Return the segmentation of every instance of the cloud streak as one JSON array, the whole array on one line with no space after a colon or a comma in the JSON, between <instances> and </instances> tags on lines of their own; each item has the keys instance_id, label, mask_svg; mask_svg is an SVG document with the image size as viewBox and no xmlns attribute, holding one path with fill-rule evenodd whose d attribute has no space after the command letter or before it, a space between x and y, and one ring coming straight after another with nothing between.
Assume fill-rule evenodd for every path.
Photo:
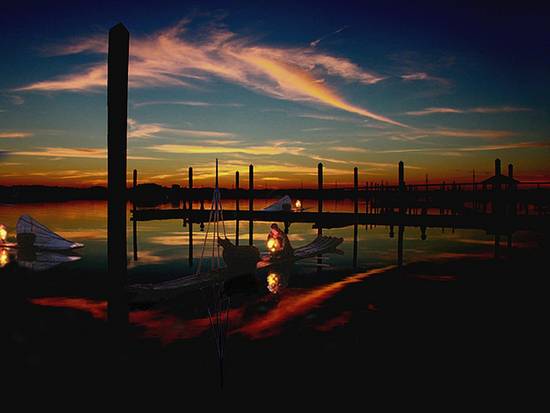
<instances>
[{"instance_id":1,"label":"cloud streak","mask_svg":"<svg viewBox=\"0 0 550 413\"><path fill-rule=\"evenodd\" d=\"M422 110L405 112L406 115L413 116L424 116L436 114L459 114L478 113L487 114L502 113L525 112L532 110L529 108L521 107L505 106L500 107L480 107L461 109L446 107L432 107L426 108Z\"/></svg>"},{"instance_id":2,"label":"cloud streak","mask_svg":"<svg viewBox=\"0 0 550 413\"><path fill-rule=\"evenodd\" d=\"M296 146L274 145L265 145L242 147L236 147L215 145L211 146L199 145L173 144L162 144L148 147L148 149L160 152L176 154L243 154L260 156L264 155L272 156L286 154L299 155L303 152L305 148Z\"/></svg>"},{"instance_id":3,"label":"cloud streak","mask_svg":"<svg viewBox=\"0 0 550 413\"><path fill-rule=\"evenodd\" d=\"M29 132L0 132L0 139L15 139L26 138L32 136L33 136L33 134Z\"/></svg>"},{"instance_id":4,"label":"cloud streak","mask_svg":"<svg viewBox=\"0 0 550 413\"><path fill-rule=\"evenodd\" d=\"M60 158L74 158L97 159L107 159L107 150L100 148L75 148L53 147L40 147L33 150L10 152L10 155L25 156L47 157ZM136 160L162 160L159 158L151 157L135 156L129 155L127 159Z\"/></svg>"},{"instance_id":5,"label":"cloud streak","mask_svg":"<svg viewBox=\"0 0 550 413\"><path fill-rule=\"evenodd\" d=\"M237 135L229 132L198 130L194 130L173 128L159 123L140 123L134 119L128 118L128 138L152 138L165 136L170 137L204 138L233 138Z\"/></svg>"},{"instance_id":6,"label":"cloud streak","mask_svg":"<svg viewBox=\"0 0 550 413\"><path fill-rule=\"evenodd\" d=\"M278 99L312 102L335 108L403 128L404 124L346 101L337 91L326 84L326 76L338 77L346 81L370 85L381 81L385 78L364 70L348 59L317 52L309 48L280 48L252 44L250 39L244 38L224 29L214 30L194 41L186 30L185 22L181 22L175 26L146 37L133 37L130 52L129 81L131 87L189 87L191 82L205 81L213 77L220 78ZM53 79L40 81L15 89L19 91L92 91L106 87L106 65L102 62L91 65L80 71ZM56 55L83 53L106 53L105 42L94 38L82 39L72 44L54 49Z\"/></svg>"}]
</instances>

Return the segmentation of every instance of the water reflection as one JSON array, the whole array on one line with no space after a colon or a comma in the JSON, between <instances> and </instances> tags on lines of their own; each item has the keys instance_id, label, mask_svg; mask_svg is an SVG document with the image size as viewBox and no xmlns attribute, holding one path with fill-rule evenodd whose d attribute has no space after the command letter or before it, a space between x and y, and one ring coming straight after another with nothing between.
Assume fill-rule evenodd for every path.
<instances>
[{"instance_id":1,"label":"water reflection","mask_svg":"<svg viewBox=\"0 0 550 413\"><path fill-rule=\"evenodd\" d=\"M61 253L49 251L39 251L32 249L18 249L17 254L17 262L19 266L34 271L45 271L53 268L65 263L74 262L80 260L82 257L75 255L66 255Z\"/></svg>"},{"instance_id":2,"label":"water reflection","mask_svg":"<svg viewBox=\"0 0 550 413\"><path fill-rule=\"evenodd\" d=\"M8 264L10 260L8 250L4 248L1 248L0 251L0 268L4 267Z\"/></svg>"}]
</instances>

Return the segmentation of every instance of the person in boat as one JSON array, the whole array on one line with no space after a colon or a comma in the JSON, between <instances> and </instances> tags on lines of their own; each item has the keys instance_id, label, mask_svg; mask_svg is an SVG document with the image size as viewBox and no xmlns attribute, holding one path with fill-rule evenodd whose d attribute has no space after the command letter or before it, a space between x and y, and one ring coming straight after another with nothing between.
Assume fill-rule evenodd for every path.
<instances>
[{"instance_id":1,"label":"person in boat","mask_svg":"<svg viewBox=\"0 0 550 413\"><path fill-rule=\"evenodd\" d=\"M276 223L273 223L269 232L267 242L268 248L270 252L273 257L285 257L292 256L294 252L287 235L284 231L280 229Z\"/></svg>"}]
</instances>

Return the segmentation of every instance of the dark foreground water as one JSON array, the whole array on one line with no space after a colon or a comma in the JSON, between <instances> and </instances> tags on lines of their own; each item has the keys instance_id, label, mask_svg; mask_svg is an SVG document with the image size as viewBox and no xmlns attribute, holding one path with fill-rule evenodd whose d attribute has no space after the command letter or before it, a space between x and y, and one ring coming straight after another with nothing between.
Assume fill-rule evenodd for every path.
<instances>
[{"instance_id":1,"label":"dark foreground water","mask_svg":"<svg viewBox=\"0 0 550 413\"><path fill-rule=\"evenodd\" d=\"M106 204L101 201L0 206L0 221L13 233L18 216L27 213L68 239L86 244L84 248L70 252L67 259L42 255L33 257L17 256L17 250L0 249L0 273L7 296L4 302L10 348L6 371L43 378L55 373L67 379L107 375L154 386L176 375L178 385L191 391L220 392L220 375L223 368L223 392L250 390L275 396L286 389L345 389L375 385L402 387L417 385L430 389L441 386L459 393L457 378L467 374L469 385L479 390L485 380L516 381L534 352L525 352L525 343L536 343L541 328L532 328L539 316L539 286L546 265L544 234L515 233L509 249L503 239L499 258L495 258L494 237L482 231L428 228L424 241L418 228L405 228L403 244L404 268L397 268L397 227L392 238L390 227L358 228L356 267L353 262L354 228L324 229L323 234L343 237L342 254L330 254L227 284L226 318L216 318L216 302L199 291L154 304L129 305L128 324L109 317L106 266ZM195 271L205 234L194 224L194 261L189 263L189 230L179 220L138 223L138 261L133 260L132 227L128 227L129 283L175 278ZM308 224L291 224L289 236L294 247L313 241L318 232ZM254 223L254 243L263 251L270 223ZM248 244L248 223L240 223L241 245ZM235 240L235 222L227 222L226 235ZM344 203L331 208L348 210L351 206Z\"/></svg>"}]
</instances>

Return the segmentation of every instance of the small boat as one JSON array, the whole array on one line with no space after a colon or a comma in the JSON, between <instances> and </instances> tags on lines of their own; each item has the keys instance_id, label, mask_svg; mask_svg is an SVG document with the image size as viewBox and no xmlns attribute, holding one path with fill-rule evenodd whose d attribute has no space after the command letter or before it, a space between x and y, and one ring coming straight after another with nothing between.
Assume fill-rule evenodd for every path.
<instances>
[{"instance_id":1,"label":"small boat","mask_svg":"<svg viewBox=\"0 0 550 413\"><path fill-rule=\"evenodd\" d=\"M84 247L83 244L68 240L55 233L45 226L33 218L28 215L22 215L19 219L16 225L16 230L17 244L9 246L15 246L20 249L34 249L55 251L58 250L66 250Z\"/></svg>"},{"instance_id":2,"label":"small boat","mask_svg":"<svg viewBox=\"0 0 550 413\"><path fill-rule=\"evenodd\" d=\"M256 262L255 268L250 268L249 266L237 268L222 268L203 274L193 274L162 282L134 284L127 287L127 289L133 296L132 300L134 303L139 302L147 302L176 297L182 293L199 289L220 281L226 281L246 275L253 274L257 271L263 270L272 266L283 265L289 265L296 261L317 256L326 253L332 253L341 254L342 252L336 248L343 242L343 238L327 236L320 236L308 244L294 249L293 255L279 258L268 256L263 257Z\"/></svg>"},{"instance_id":3,"label":"small boat","mask_svg":"<svg viewBox=\"0 0 550 413\"><path fill-rule=\"evenodd\" d=\"M263 209L263 211L291 211L292 209L292 202L290 196L286 195L280 199L276 202Z\"/></svg>"}]
</instances>

